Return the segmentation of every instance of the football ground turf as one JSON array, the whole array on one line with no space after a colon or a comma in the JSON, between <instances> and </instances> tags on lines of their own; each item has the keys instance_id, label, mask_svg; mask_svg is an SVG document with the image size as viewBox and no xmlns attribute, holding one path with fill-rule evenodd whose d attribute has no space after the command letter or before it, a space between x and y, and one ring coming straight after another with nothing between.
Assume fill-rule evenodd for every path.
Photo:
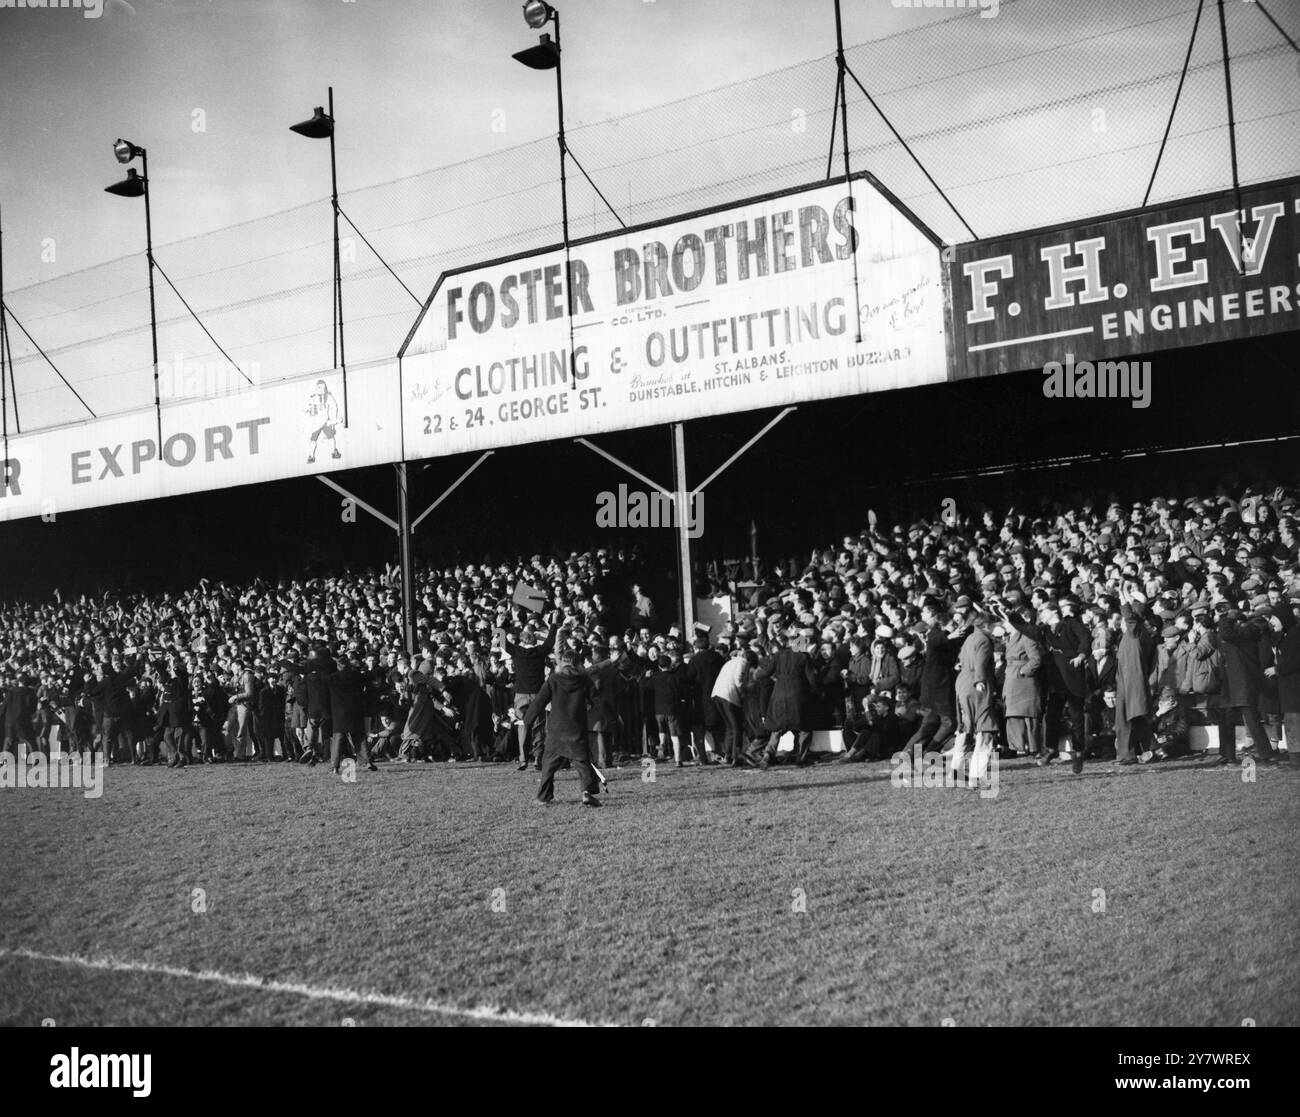
<instances>
[{"instance_id":1,"label":"football ground turf","mask_svg":"<svg viewBox=\"0 0 1300 1117\"><path fill-rule=\"evenodd\" d=\"M107 769L102 798L87 800L79 790L0 790L0 834L7 861L0 897L0 1023L75 1025L409 1025L489 1023L1003 1025L1294 1025L1300 1023L1300 771L1260 769L1251 783L1240 772L1190 761L1126 770L1094 763L1077 779L1064 767L1002 763L996 798L954 788L894 787L887 764L741 771L658 766L652 783L635 766L615 770L601 810L579 808L576 776L561 772L552 808L533 806L537 775L505 765L390 765L347 784L324 769L290 765Z\"/></svg>"}]
</instances>

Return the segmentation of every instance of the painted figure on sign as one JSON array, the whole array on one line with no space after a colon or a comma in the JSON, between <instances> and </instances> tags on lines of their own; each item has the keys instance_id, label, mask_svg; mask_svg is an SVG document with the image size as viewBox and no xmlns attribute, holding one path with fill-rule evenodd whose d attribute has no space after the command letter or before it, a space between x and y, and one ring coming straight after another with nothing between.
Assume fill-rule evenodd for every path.
<instances>
[{"instance_id":1,"label":"painted figure on sign","mask_svg":"<svg viewBox=\"0 0 1300 1117\"><path fill-rule=\"evenodd\" d=\"M331 458L338 459L342 456L337 446L336 437L339 409L336 398L330 391L324 379L316 381L315 389L308 400L306 411L311 429L310 438L311 445L307 463L314 464L319 441L322 435L328 440L331 448Z\"/></svg>"}]
</instances>

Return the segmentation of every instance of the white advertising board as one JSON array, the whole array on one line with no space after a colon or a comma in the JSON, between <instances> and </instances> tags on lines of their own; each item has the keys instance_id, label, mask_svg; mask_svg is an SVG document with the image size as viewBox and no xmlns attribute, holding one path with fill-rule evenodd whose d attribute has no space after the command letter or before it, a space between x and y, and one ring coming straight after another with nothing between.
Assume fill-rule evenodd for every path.
<instances>
[{"instance_id":1,"label":"white advertising board","mask_svg":"<svg viewBox=\"0 0 1300 1117\"><path fill-rule=\"evenodd\" d=\"M56 515L69 511L323 473L400 460L397 364L390 363L348 370L348 426L343 423L342 373L315 375L212 397L163 404L161 448L155 411L151 409L10 437L7 460L0 462L0 520Z\"/></svg>"},{"instance_id":2,"label":"white advertising board","mask_svg":"<svg viewBox=\"0 0 1300 1117\"><path fill-rule=\"evenodd\" d=\"M943 381L947 378L940 250L863 178L794 191L571 245L567 288L564 247L444 274L403 347L401 358L405 452L412 459L617 430Z\"/></svg>"}]
</instances>

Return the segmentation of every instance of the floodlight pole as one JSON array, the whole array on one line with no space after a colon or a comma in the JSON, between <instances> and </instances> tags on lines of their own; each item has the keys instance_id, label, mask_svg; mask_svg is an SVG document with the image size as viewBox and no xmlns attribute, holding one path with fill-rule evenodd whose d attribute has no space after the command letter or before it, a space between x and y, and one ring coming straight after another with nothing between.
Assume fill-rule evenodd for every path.
<instances>
[{"instance_id":1,"label":"floodlight pole","mask_svg":"<svg viewBox=\"0 0 1300 1117\"><path fill-rule=\"evenodd\" d=\"M146 242L149 277L151 340L155 405L158 441L158 452L160 460L163 455L163 433L162 435L156 305L154 275L155 264L152 246L151 210L150 193L150 179L147 167L147 152L141 151L142 173L144 180L144 197L146 220Z\"/></svg>"},{"instance_id":2,"label":"floodlight pole","mask_svg":"<svg viewBox=\"0 0 1300 1117\"><path fill-rule=\"evenodd\" d=\"M569 363L570 367L569 386L570 390L576 389L576 357L574 351L574 310L569 221L567 199L567 146L564 119L562 75L562 49L560 23L560 13L552 7L551 11L555 30L558 133L558 142L560 153L560 173L562 216L562 235L565 252L565 282L569 332Z\"/></svg>"},{"instance_id":3,"label":"floodlight pole","mask_svg":"<svg viewBox=\"0 0 1300 1117\"><path fill-rule=\"evenodd\" d=\"M343 424L346 430L349 426L349 402L347 372L344 337L340 239L340 210L338 196L335 145L335 121L332 85L328 89L328 113L330 121L329 135L331 178L331 201L333 216L334 297L333 304L334 354L334 366L342 370Z\"/></svg>"},{"instance_id":4,"label":"floodlight pole","mask_svg":"<svg viewBox=\"0 0 1300 1117\"><path fill-rule=\"evenodd\" d=\"M850 209L855 211L855 202L853 198L847 113L847 64L844 49L841 8L840 0L834 0L837 48L838 86L845 184L849 194ZM862 341L862 318L859 289L858 252L858 237L851 233L852 260L854 287L855 317L855 342L860 345Z\"/></svg>"},{"instance_id":5,"label":"floodlight pole","mask_svg":"<svg viewBox=\"0 0 1300 1117\"><path fill-rule=\"evenodd\" d=\"M146 221L146 253L150 310L150 324L154 399L157 428L157 453L159 458L163 458L163 439L161 412L156 302L154 272L156 265L153 252L150 186L147 159L147 150L119 137L113 148L119 163L125 165L139 158L142 164L140 175L132 168L127 171L127 179L106 188L106 192L125 197L138 197L143 195Z\"/></svg>"},{"instance_id":6,"label":"floodlight pole","mask_svg":"<svg viewBox=\"0 0 1300 1117\"><path fill-rule=\"evenodd\" d=\"M6 382L6 372L11 378L13 373L11 364L7 360L8 339L7 324L7 311L4 301L3 264L3 234L2 219L0 219L0 413L3 417L3 459L0 463L0 495L4 495L8 489L9 467L9 439L7 418L8 406L8 394ZM17 425L17 395L15 386L15 416Z\"/></svg>"},{"instance_id":7,"label":"floodlight pole","mask_svg":"<svg viewBox=\"0 0 1300 1117\"><path fill-rule=\"evenodd\" d=\"M558 143L560 151L560 163L562 198L562 222L563 238L567 252L569 244L569 232L567 202L567 178L566 165L567 147L564 120L562 76L562 49L559 11L552 9L555 28L558 132Z\"/></svg>"},{"instance_id":8,"label":"floodlight pole","mask_svg":"<svg viewBox=\"0 0 1300 1117\"><path fill-rule=\"evenodd\" d=\"M159 460L163 458L163 438L162 434L156 309L154 275L155 266L152 245L151 210L150 197L150 180L147 164L147 149L140 148L139 152L142 162L143 191L146 220L146 246L150 308L150 317L155 409L156 415Z\"/></svg>"},{"instance_id":9,"label":"floodlight pole","mask_svg":"<svg viewBox=\"0 0 1300 1117\"><path fill-rule=\"evenodd\" d=\"M529 0L524 6L524 17L530 28L537 30L549 23L554 23L554 41L547 34L542 34L538 45L512 55L516 60L533 69L556 69L557 136L559 149L562 217L562 235L565 259L565 273L566 301L569 331L568 359L570 391L576 389L576 356L574 352L574 303L570 233L567 194L567 161L568 153L564 119L563 96L561 24L559 11L552 5L535 0Z\"/></svg>"}]
</instances>

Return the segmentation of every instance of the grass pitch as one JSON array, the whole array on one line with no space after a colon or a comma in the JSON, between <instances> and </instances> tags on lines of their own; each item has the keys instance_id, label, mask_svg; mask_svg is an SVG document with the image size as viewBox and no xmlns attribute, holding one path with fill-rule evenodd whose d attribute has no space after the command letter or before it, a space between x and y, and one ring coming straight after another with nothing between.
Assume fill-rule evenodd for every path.
<instances>
[{"instance_id":1,"label":"grass pitch","mask_svg":"<svg viewBox=\"0 0 1300 1117\"><path fill-rule=\"evenodd\" d=\"M1128 771L1099 763L1075 779L1066 768L1003 763L996 799L963 790L894 787L886 764L756 772L659 766L652 783L636 767L612 771L602 810L580 809L575 775L561 772L554 807L533 806L537 774L502 765L390 765L349 785L322 768L226 765L177 771L110 767L98 801L73 790L0 790L0 839L7 854L0 900L0 1023L77 1025L454 1024L523 1020L625 1024L1134 1025L1300 1024L1300 770L1260 770L1255 781L1190 760Z\"/></svg>"}]
</instances>

